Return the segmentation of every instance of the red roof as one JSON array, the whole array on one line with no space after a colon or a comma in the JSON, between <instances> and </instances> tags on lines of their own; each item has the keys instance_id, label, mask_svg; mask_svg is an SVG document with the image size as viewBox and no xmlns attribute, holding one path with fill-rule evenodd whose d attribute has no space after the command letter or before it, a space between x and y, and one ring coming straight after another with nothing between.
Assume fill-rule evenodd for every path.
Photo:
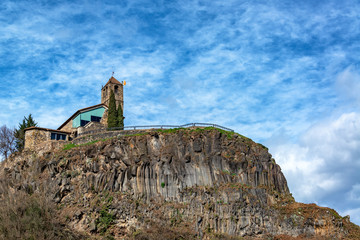
<instances>
[{"instance_id":1,"label":"red roof","mask_svg":"<svg viewBox=\"0 0 360 240\"><path fill-rule=\"evenodd\" d=\"M117 84L121 84L118 80L113 77L111 77L107 83L106 82L105 86L110 83Z\"/></svg>"}]
</instances>

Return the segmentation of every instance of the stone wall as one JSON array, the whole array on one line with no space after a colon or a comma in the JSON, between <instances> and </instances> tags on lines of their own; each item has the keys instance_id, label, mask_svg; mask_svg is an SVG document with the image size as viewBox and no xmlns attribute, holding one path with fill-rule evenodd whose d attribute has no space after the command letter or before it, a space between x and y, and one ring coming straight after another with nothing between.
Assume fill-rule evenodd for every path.
<instances>
[{"instance_id":1,"label":"stone wall","mask_svg":"<svg viewBox=\"0 0 360 240\"><path fill-rule=\"evenodd\" d=\"M108 131L98 132L100 133L87 134L83 136L78 137L72 141L75 144L82 144L97 140L110 138L114 137L118 137L126 135L131 135L143 133L151 131L153 131L153 129L150 129L146 130L124 130L112 131Z\"/></svg>"},{"instance_id":2,"label":"stone wall","mask_svg":"<svg viewBox=\"0 0 360 240\"><path fill-rule=\"evenodd\" d=\"M70 120L67 124L60 129L59 130L68 132L72 132L73 130L72 125L72 121L74 120Z\"/></svg>"},{"instance_id":3,"label":"stone wall","mask_svg":"<svg viewBox=\"0 0 360 240\"><path fill-rule=\"evenodd\" d=\"M108 115L108 111L109 110L105 109L104 113L100 122L102 124L107 127L108 123L107 125Z\"/></svg>"},{"instance_id":4,"label":"stone wall","mask_svg":"<svg viewBox=\"0 0 360 240\"><path fill-rule=\"evenodd\" d=\"M61 149L65 146L63 145L69 144L69 141L61 140L49 140L44 142L43 142L35 146L34 147L32 150L36 152L38 156L42 156L45 154L43 153L52 152Z\"/></svg>"},{"instance_id":5,"label":"stone wall","mask_svg":"<svg viewBox=\"0 0 360 240\"><path fill-rule=\"evenodd\" d=\"M101 103L105 104L105 105L109 106L109 105L111 90L114 92L115 102L116 100L116 105L118 108L119 104L120 104L124 112L123 90L123 85L121 84L112 83L108 83L102 88L101 93Z\"/></svg>"},{"instance_id":6,"label":"stone wall","mask_svg":"<svg viewBox=\"0 0 360 240\"><path fill-rule=\"evenodd\" d=\"M39 129L33 129L31 130L27 130L25 133L25 144L24 149L35 149L39 144L47 141L50 140L51 136L51 133L48 131L43 130Z\"/></svg>"},{"instance_id":7,"label":"stone wall","mask_svg":"<svg viewBox=\"0 0 360 240\"><path fill-rule=\"evenodd\" d=\"M51 131L50 131L43 129L30 129L32 130L27 130L25 133L25 144L24 149L27 150L35 151L39 154L41 154L41 152L48 152L54 150L56 150L61 148L66 144L70 142L66 140L51 140Z\"/></svg>"},{"instance_id":8,"label":"stone wall","mask_svg":"<svg viewBox=\"0 0 360 240\"><path fill-rule=\"evenodd\" d=\"M89 123L85 125L84 130L85 131L103 130L105 131L105 126L100 122L89 122Z\"/></svg>"}]
</instances>

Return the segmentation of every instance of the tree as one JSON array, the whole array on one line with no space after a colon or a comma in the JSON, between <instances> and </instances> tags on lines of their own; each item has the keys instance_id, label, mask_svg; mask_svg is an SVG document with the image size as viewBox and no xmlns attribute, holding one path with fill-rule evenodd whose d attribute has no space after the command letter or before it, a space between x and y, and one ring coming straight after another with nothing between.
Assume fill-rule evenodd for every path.
<instances>
[{"instance_id":1,"label":"tree","mask_svg":"<svg viewBox=\"0 0 360 240\"><path fill-rule=\"evenodd\" d=\"M7 159L8 155L14 152L16 148L15 138L14 134L14 130L7 128L6 125L2 125L4 126L0 127L0 152L4 157L4 159Z\"/></svg>"},{"instance_id":2,"label":"tree","mask_svg":"<svg viewBox=\"0 0 360 240\"><path fill-rule=\"evenodd\" d=\"M31 114L27 117L24 116L22 123L19 123L19 128L15 130L14 135L16 139L16 148L18 151L22 151L24 147L25 139L25 133L24 129L29 128L27 127L37 126L37 124L33 118Z\"/></svg>"},{"instance_id":3,"label":"tree","mask_svg":"<svg viewBox=\"0 0 360 240\"><path fill-rule=\"evenodd\" d=\"M108 120L107 118L108 128L118 127L117 126L117 115L116 104L114 92L111 90L108 109Z\"/></svg>"},{"instance_id":4,"label":"tree","mask_svg":"<svg viewBox=\"0 0 360 240\"><path fill-rule=\"evenodd\" d=\"M123 111L121 105L122 104L119 104L117 112L117 126L121 128L122 131L124 128L124 120Z\"/></svg>"}]
</instances>

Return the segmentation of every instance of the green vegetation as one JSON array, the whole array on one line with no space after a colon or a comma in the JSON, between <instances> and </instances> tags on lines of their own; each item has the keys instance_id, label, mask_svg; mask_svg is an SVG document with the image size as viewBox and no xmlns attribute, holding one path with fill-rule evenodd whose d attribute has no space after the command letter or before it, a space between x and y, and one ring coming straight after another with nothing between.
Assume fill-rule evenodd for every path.
<instances>
[{"instance_id":1,"label":"green vegetation","mask_svg":"<svg viewBox=\"0 0 360 240\"><path fill-rule=\"evenodd\" d=\"M69 150L76 147L86 146L94 144L100 141L105 141L108 139L103 139L105 140L95 140L85 143L77 145L78 144L70 143L65 145L62 150L65 150L63 151Z\"/></svg>"},{"instance_id":2,"label":"green vegetation","mask_svg":"<svg viewBox=\"0 0 360 240\"><path fill-rule=\"evenodd\" d=\"M228 139L232 139L235 134L235 132L228 131L217 128L211 127L207 127L209 128L204 128L208 130L213 129L215 129L221 133L227 136Z\"/></svg>"},{"instance_id":3,"label":"green vegetation","mask_svg":"<svg viewBox=\"0 0 360 240\"><path fill-rule=\"evenodd\" d=\"M164 188L165 187L165 183L163 182L161 182L161 187Z\"/></svg>"},{"instance_id":4,"label":"green vegetation","mask_svg":"<svg viewBox=\"0 0 360 240\"><path fill-rule=\"evenodd\" d=\"M265 146L259 143L258 143L261 147L267 150L269 149Z\"/></svg>"},{"instance_id":5,"label":"green vegetation","mask_svg":"<svg viewBox=\"0 0 360 240\"><path fill-rule=\"evenodd\" d=\"M143 132L143 133L129 134L127 134L119 136L119 138L123 137L136 136L141 136L149 134L148 132Z\"/></svg>"},{"instance_id":6,"label":"green vegetation","mask_svg":"<svg viewBox=\"0 0 360 240\"><path fill-rule=\"evenodd\" d=\"M172 128L170 129L159 129L155 130L158 132L165 133L174 133L182 130L186 130L186 128Z\"/></svg>"},{"instance_id":7,"label":"green vegetation","mask_svg":"<svg viewBox=\"0 0 360 240\"><path fill-rule=\"evenodd\" d=\"M68 143L70 144L66 144L63 148L63 150L69 150L73 148L79 146L73 143Z\"/></svg>"},{"instance_id":8,"label":"green vegetation","mask_svg":"<svg viewBox=\"0 0 360 240\"><path fill-rule=\"evenodd\" d=\"M109 128L117 127L117 117L116 102L114 92L111 90L109 102L108 115L107 123Z\"/></svg>"},{"instance_id":9,"label":"green vegetation","mask_svg":"<svg viewBox=\"0 0 360 240\"><path fill-rule=\"evenodd\" d=\"M117 110L117 127L121 127L120 128L122 131L124 128L124 120L123 111L120 103Z\"/></svg>"},{"instance_id":10,"label":"green vegetation","mask_svg":"<svg viewBox=\"0 0 360 240\"><path fill-rule=\"evenodd\" d=\"M120 103L118 107L116 107L116 102L114 92L111 90L109 102L108 115L108 119L107 124L108 122L108 128L115 128L117 127L121 129L122 131L124 128L124 121L123 110Z\"/></svg>"},{"instance_id":11,"label":"green vegetation","mask_svg":"<svg viewBox=\"0 0 360 240\"><path fill-rule=\"evenodd\" d=\"M78 145L81 146L85 146L94 144L100 141L101 140L94 140L92 141Z\"/></svg>"},{"instance_id":12,"label":"green vegetation","mask_svg":"<svg viewBox=\"0 0 360 240\"><path fill-rule=\"evenodd\" d=\"M230 175L230 172L227 170L222 170L222 173L228 175Z\"/></svg>"},{"instance_id":13,"label":"green vegetation","mask_svg":"<svg viewBox=\"0 0 360 240\"><path fill-rule=\"evenodd\" d=\"M96 221L97 228L101 234L104 234L112 223L114 222L115 218L114 214L112 214L110 213L108 208L103 208L100 212L100 216Z\"/></svg>"},{"instance_id":14,"label":"green vegetation","mask_svg":"<svg viewBox=\"0 0 360 240\"><path fill-rule=\"evenodd\" d=\"M207 130L209 131L210 130L216 130L221 133L227 136L228 139L232 139L233 137L236 133L231 131L227 131L219 128L213 127L207 127L203 128L197 128L192 130L198 132L203 132ZM238 134L239 136L243 137L242 135Z\"/></svg>"},{"instance_id":15,"label":"green vegetation","mask_svg":"<svg viewBox=\"0 0 360 240\"><path fill-rule=\"evenodd\" d=\"M232 176L236 176L237 174L233 172L234 173L232 173L227 170L222 170L221 172L226 175Z\"/></svg>"},{"instance_id":16,"label":"green vegetation","mask_svg":"<svg viewBox=\"0 0 360 240\"><path fill-rule=\"evenodd\" d=\"M37 124L33 118L31 114L27 117L24 116L22 123L19 123L19 125L18 129L15 129L14 135L16 139L16 148L18 151L22 151L24 147L25 141L25 133L24 129L35 126L37 126Z\"/></svg>"},{"instance_id":17,"label":"green vegetation","mask_svg":"<svg viewBox=\"0 0 360 240\"><path fill-rule=\"evenodd\" d=\"M331 209L329 210L331 214L331 215L335 217L337 219L342 219L342 218L335 210Z\"/></svg>"},{"instance_id":18,"label":"green vegetation","mask_svg":"<svg viewBox=\"0 0 360 240\"><path fill-rule=\"evenodd\" d=\"M249 138L242 135L238 133L236 133L236 134L245 140L250 141L251 141L253 140Z\"/></svg>"},{"instance_id":19,"label":"green vegetation","mask_svg":"<svg viewBox=\"0 0 360 240\"><path fill-rule=\"evenodd\" d=\"M177 209L172 213L171 220L170 218L171 225L172 227L177 226L181 223L183 222L182 215L179 211L179 209Z\"/></svg>"},{"instance_id":20,"label":"green vegetation","mask_svg":"<svg viewBox=\"0 0 360 240\"><path fill-rule=\"evenodd\" d=\"M109 227L113 224L116 216L109 211L111 205L113 201L113 196L110 195L109 192L105 192L103 197L102 198L102 208L100 211L100 216L97 218L95 222L98 230L101 234L105 234Z\"/></svg>"},{"instance_id":21,"label":"green vegetation","mask_svg":"<svg viewBox=\"0 0 360 240\"><path fill-rule=\"evenodd\" d=\"M159 129L156 131L163 133L173 133L184 130L184 131L197 132L201 133L207 130L216 130L225 135L230 139L236 134L235 132L227 131L214 127L207 127L201 128L199 127L195 129L185 128L179 128L163 129ZM244 136L240 135L240 136L245 138Z\"/></svg>"}]
</instances>

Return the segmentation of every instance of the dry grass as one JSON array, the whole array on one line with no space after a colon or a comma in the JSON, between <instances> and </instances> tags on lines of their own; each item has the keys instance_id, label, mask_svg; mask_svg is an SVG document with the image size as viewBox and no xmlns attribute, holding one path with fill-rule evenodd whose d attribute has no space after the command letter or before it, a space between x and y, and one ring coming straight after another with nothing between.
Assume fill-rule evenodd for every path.
<instances>
[{"instance_id":1,"label":"dry grass","mask_svg":"<svg viewBox=\"0 0 360 240\"><path fill-rule=\"evenodd\" d=\"M22 190L17 190L10 187L9 183L5 180L0 180L0 239L26 239L30 240L53 239L83 239L80 235L68 230L57 218L57 211L55 206L46 196L44 192L40 192L32 193L32 191L26 192Z\"/></svg>"},{"instance_id":2,"label":"dry grass","mask_svg":"<svg viewBox=\"0 0 360 240\"><path fill-rule=\"evenodd\" d=\"M169 227L152 222L153 223L150 223L148 228L144 229L139 229L129 235L128 236L129 239L136 240L157 240L161 239L174 240L182 240L199 239L199 237L197 237L195 232L188 227Z\"/></svg>"}]
</instances>

